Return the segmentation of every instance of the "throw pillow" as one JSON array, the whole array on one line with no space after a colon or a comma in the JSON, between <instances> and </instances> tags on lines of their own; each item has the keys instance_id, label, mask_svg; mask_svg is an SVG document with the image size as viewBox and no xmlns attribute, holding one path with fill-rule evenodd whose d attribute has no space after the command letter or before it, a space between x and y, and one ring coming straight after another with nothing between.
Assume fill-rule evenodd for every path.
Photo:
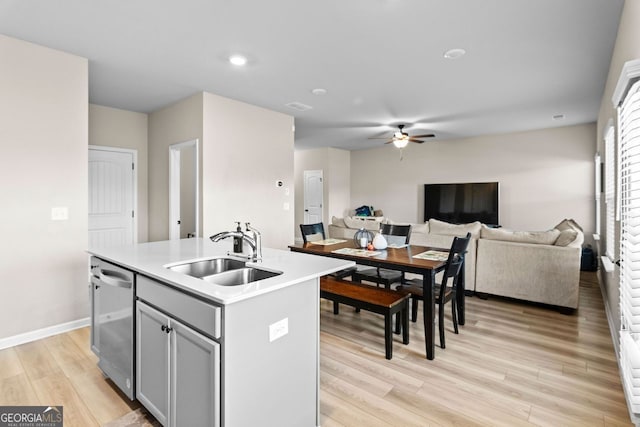
<instances>
[{"instance_id":1,"label":"throw pillow","mask_svg":"<svg viewBox=\"0 0 640 427\"><path fill-rule=\"evenodd\" d=\"M575 230L570 229L566 229L561 231L559 236L554 244L556 246L567 246L573 242L575 241L578 236L578 232Z\"/></svg>"},{"instance_id":2,"label":"throw pillow","mask_svg":"<svg viewBox=\"0 0 640 427\"><path fill-rule=\"evenodd\" d=\"M578 231L583 232L582 228L575 220L571 219L564 219L564 220L554 227L554 228L559 230L561 231L569 229L577 230Z\"/></svg>"},{"instance_id":3,"label":"throw pillow","mask_svg":"<svg viewBox=\"0 0 640 427\"><path fill-rule=\"evenodd\" d=\"M521 243L541 244L552 245L556 242L560 234L560 231L556 229L545 231L534 232L522 231L513 231L505 229L496 229L488 227L483 224L481 232L481 238L492 240L497 240Z\"/></svg>"},{"instance_id":4,"label":"throw pillow","mask_svg":"<svg viewBox=\"0 0 640 427\"><path fill-rule=\"evenodd\" d=\"M428 234L429 232L429 224L430 223L426 222L424 223L412 224L412 235L415 233Z\"/></svg>"},{"instance_id":5,"label":"throw pillow","mask_svg":"<svg viewBox=\"0 0 640 427\"><path fill-rule=\"evenodd\" d=\"M429 227L429 232L433 234L438 234L462 237L466 236L467 232L470 232L472 238L479 238L482 224L478 221L466 224L453 224L434 219L429 219L428 223Z\"/></svg>"}]
</instances>

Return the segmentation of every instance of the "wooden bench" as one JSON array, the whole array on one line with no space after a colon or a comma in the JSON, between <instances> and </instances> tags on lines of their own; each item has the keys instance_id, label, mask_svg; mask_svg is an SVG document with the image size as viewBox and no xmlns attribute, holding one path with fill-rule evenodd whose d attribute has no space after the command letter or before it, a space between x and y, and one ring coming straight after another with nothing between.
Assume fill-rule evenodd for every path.
<instances>
[{"instance_id":1,"label":"wooden bench","mask_svg":"<svg viewBox=\"0 0 640 427\"><path fill-rule=\"evenodd\" d=\"M403 344L409 344L409 294L346 281L328 276L320 278L320 297L332 301L334 305L334 314L339 314L339 302L356 308L384 315L385 325L385 356L387 360L392 358L393 331L392 330L393 316L397 314L395 333L399 334L402 329Z\"/></svg>"}]
</instances>

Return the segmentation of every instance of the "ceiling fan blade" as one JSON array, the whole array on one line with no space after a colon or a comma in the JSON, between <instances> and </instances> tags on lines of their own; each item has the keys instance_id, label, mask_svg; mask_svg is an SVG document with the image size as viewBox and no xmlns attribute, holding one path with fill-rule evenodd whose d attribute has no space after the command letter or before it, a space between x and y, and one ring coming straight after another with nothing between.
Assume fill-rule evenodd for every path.
<instances>
[{"instance_id":1,"label":"ceiling fan blade","mask_svg":"<svg viewBox=\"0 0 640 427\"><path fill-rule=\"evenodd\" d=\"M412 135L411 138L426 138L435 137L435 135L433 134L424 134L422 135Z\"/></svg>"},{"instance_id":2,"label":"ceiling fan blade","mask_svg":"<svg viewBox=\"0 0 640 427\"><path fill-rule=\"evenodd\" d=\"M388 144L393 143L393 140L390 140L386 142L383 144Z\"/></svg>"},{"instance_id":3,"label":"ceiling fan blade","mask_svg":"<svg viewBox=\"0 0 640 427\"><path fill-rule=\"evenodd\" d=\"M421 140L418 140L410 138L409 140L410 142L419 143L421 144L425 142Z\"/></svg>"}]
</instances>

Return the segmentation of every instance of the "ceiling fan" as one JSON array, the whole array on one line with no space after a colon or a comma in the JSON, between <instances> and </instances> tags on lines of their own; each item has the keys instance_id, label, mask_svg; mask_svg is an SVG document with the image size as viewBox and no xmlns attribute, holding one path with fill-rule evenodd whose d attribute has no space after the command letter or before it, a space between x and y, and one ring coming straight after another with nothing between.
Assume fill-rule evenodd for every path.
<instances>
[{"instance_id":1,"label":"ceiling fan","mask_svg":"<svg viewBox=\"0 0 640 427\"><path fill-rule=\"evenodd\" d=\"M397 125L399 130L393 134L393 135L385 144L393 143L397 148L402 148L406 147L409 142L422 143L425 142L418 138L430 138L436 136L433 134L428 134L416 135L410 136L407 132L403 132L404 124ZM389 139L386 137L372 137L368 139Z\"/></svg>"}]
</instances>

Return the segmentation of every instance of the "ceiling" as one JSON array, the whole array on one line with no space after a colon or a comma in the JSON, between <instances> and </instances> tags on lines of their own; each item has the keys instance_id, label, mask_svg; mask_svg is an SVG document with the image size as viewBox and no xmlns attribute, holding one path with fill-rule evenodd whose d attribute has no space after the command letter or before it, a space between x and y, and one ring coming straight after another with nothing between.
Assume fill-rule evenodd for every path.
<instances>
[{"instance_id":1,"label":"ceiling","mask_svg":"<svg viewBox=\"0 0 640 427\"><path fill-rule=\"evenodd\" d=\"M331 146L352 150L382 146L385 141L368 137L392 135L392 126L405 123L409 134L435 133L437 140L571 125L596 121L624 0L330 0L314 1L288 0L63 0L0 0L0 33L85 57L89 60L90 103L148 113L203 90L295 116L297 149ZM235 52L245 55L249 61L243 68L230 64L227 57ZM444 59L445 50L462 47L467 54L457 59ZM285 105L297 101L313 108L299 112ZM311 94L314 88L326 88L326 95Z\"/></svg>"}]
</instances>

